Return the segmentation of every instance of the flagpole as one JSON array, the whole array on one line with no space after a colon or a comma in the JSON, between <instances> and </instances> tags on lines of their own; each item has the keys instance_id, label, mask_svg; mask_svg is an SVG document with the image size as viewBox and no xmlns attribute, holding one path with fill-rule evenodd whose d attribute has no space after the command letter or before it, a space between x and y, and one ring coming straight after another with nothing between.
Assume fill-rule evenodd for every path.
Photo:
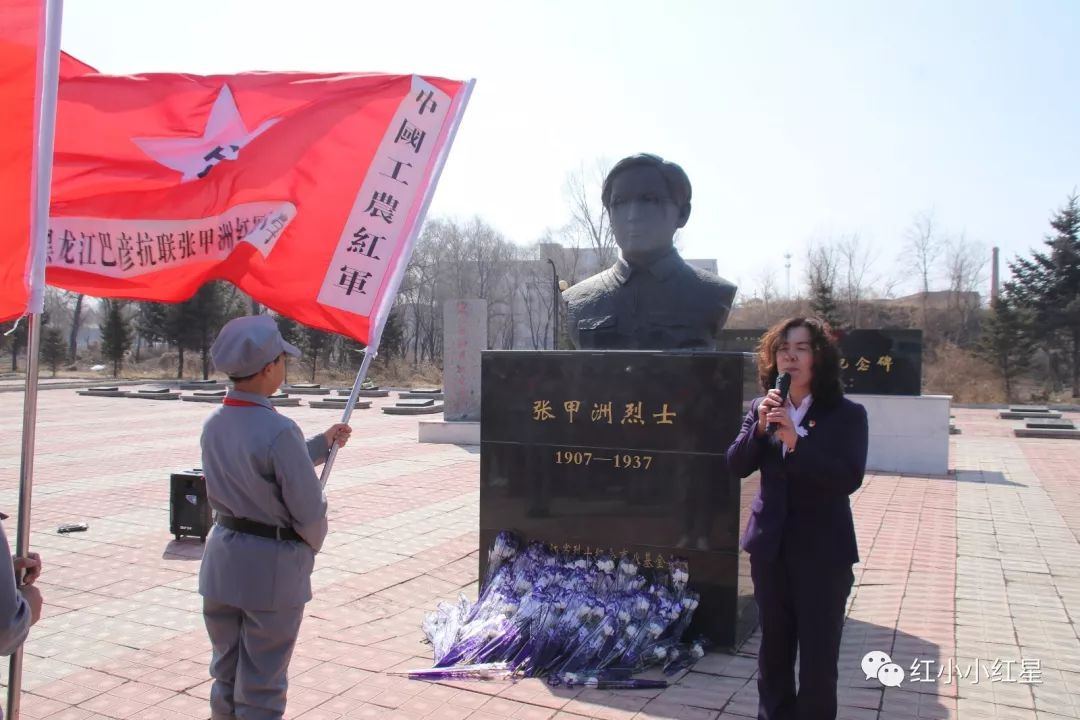
<instances>
[{"instance_id":1,"label":"flagpole","mask_svg":"<svg viewBox=\"0 0 1080 720\"><path fill-rule=\"evenodd\" d=\"M27 363L24 396L16 556L26 557L30 546L30 522L36 423L40 343L46 257L45 253L49 220L52 169L59 72L63 0L46 0L43 33L45 38L41 68L40 88L34 170L31 227L31 259ZM23 656L24 646L20 645L10 659L6 709L8 720L19 720L20 715ZM21 584L21 576L15 579Z\"/></svg>"},{"instance_id":2,"label":"flagpole","mask_svg":"<svg viewBox=\"0 0 1080 720\"><path fill-rule=\"evenodd\" d=\"M348 423L371 362L376 357L381 336L404 277L415 241L420 232L444 166L475 84L475 79L470 79L465 84L451 116L446 139L440 149L417 215L407 239L408 252L397 265L384 294L382 304L377 309L368 344L364 351L364 356L344 410L341 422ZM331 446L327 459L322 468L320 482L325 487L339 447L335 444Z\"/></svg>"}]
</instances>

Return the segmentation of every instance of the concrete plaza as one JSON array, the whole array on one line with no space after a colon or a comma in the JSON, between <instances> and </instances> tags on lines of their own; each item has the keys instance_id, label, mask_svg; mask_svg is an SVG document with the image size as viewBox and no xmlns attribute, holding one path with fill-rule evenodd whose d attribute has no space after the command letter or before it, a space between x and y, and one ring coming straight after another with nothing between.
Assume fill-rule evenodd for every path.
<instances>
[{"instance_id":1,"label":"concrete plaza","mask_svg":"<svg viewBox=\"0 0 1080 720\"><path fill-rule=\"evenodd\" d=\"M840 662L840 718L1078 718L1080 710L1080 442L1015 438L993 410L957 410L949 475L934 478L871 474L853 498L862 562L857 566ZM313 577L316 598L309 604L292 666L287 717L320 720L363 718L457 719L744 718L756 715L755 636L736 655L710 654L665 691L616 693L549 688L544 682L427 684L389 675L385 671L429 666L430 658L418 624L439 600L476 593L479 449L417 443L417 418L383 415L378 399L371 409L355 412L353 441L339 456L328 486L331 531ZM208 717L208 646L195 585L202 547L198 540L174 541L168 526L168 474L198 464L198 431L210 404L77 396L70 388L40 392L31 544L43 557L44 618L32 631L26 646L22 712L26 718L57 720L185 720ZM22 392L2 392L0 401L0 509L12 516L5 529L15 544ZM860 670L861 660L870 650L887 652L907 675L901 687L886 687ZM339 415L305 406L281 409L310 433L326 429ZM57 525L84 520L91 526L85 533L57 535Z\"/></svg>"}]
</instances>

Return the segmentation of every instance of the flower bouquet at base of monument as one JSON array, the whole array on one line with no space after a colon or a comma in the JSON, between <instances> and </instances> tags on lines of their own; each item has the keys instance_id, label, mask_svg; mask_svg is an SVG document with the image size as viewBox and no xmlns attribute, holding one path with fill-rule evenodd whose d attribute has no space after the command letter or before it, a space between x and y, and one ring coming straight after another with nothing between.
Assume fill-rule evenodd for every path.
<instances>
[{"instance_id":1,"label":"flower bouquet at base of monument","mask_svg":"<svg viewBox=\"0 0 1080 720\"><path fill-rule=\"evenodd\" d=\"M637 681L631 676L650 666L685 667L697 657L692 646L681 642L699 602L698 594L687 589L689 574L685 561L673 560L668 570L658 570L650 580L641 574L638 564L629 555L583 554L534 542L524 546L509 532L499 532L491 550L483 588L475 604L463 599L442 603L422 621L422 630L433 648L435 669L411 672L408 677L443 679L445 672L456 678L548 677L550 683L607 688L658 687L658 681Z\"/></svg>"}]
</instances>

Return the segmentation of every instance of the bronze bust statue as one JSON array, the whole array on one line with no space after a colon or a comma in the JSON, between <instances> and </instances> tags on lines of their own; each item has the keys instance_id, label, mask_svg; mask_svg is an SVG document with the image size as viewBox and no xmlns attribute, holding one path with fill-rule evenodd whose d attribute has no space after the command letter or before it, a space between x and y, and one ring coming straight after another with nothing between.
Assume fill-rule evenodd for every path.
<instances>
[{"instance_id":1,"label":"bronze bust statue","mask_svg":"<svg viewBox=\"0 0 1080 720\"><path fill-rule=\"evenodd\" d=\"M614 266L574 285L562 293L568 307L568 333L577 349L715 349L718 332L725 324L737 289L735 285L713 274L688 265L674 248L674 233L687 223L691 208L691 184L682 167L654 155L643 154L626 157L614 166L603 183L602 202L608 213L620 255Z\"/></svg>"}]
</instances>

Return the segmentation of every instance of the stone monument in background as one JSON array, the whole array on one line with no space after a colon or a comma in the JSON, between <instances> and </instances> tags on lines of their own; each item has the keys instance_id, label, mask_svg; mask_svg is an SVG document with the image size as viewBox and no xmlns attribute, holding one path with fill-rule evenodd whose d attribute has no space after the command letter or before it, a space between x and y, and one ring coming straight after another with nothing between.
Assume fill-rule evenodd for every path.
<instances>
[{"instance_id":1,"label":"stone monument in background","mask_svg":"<svg viewBox=\"0 0 1080 720\"><path fill-rule=\"evenodd\" d=\"M443 374L444 416L442 420L421 421L419 429L419 442L463 444L480 444L481 390L481 352L488 348L487 301L479 299L457 299L444 303L443 324Z\"/></svg>"}]
</instances>

